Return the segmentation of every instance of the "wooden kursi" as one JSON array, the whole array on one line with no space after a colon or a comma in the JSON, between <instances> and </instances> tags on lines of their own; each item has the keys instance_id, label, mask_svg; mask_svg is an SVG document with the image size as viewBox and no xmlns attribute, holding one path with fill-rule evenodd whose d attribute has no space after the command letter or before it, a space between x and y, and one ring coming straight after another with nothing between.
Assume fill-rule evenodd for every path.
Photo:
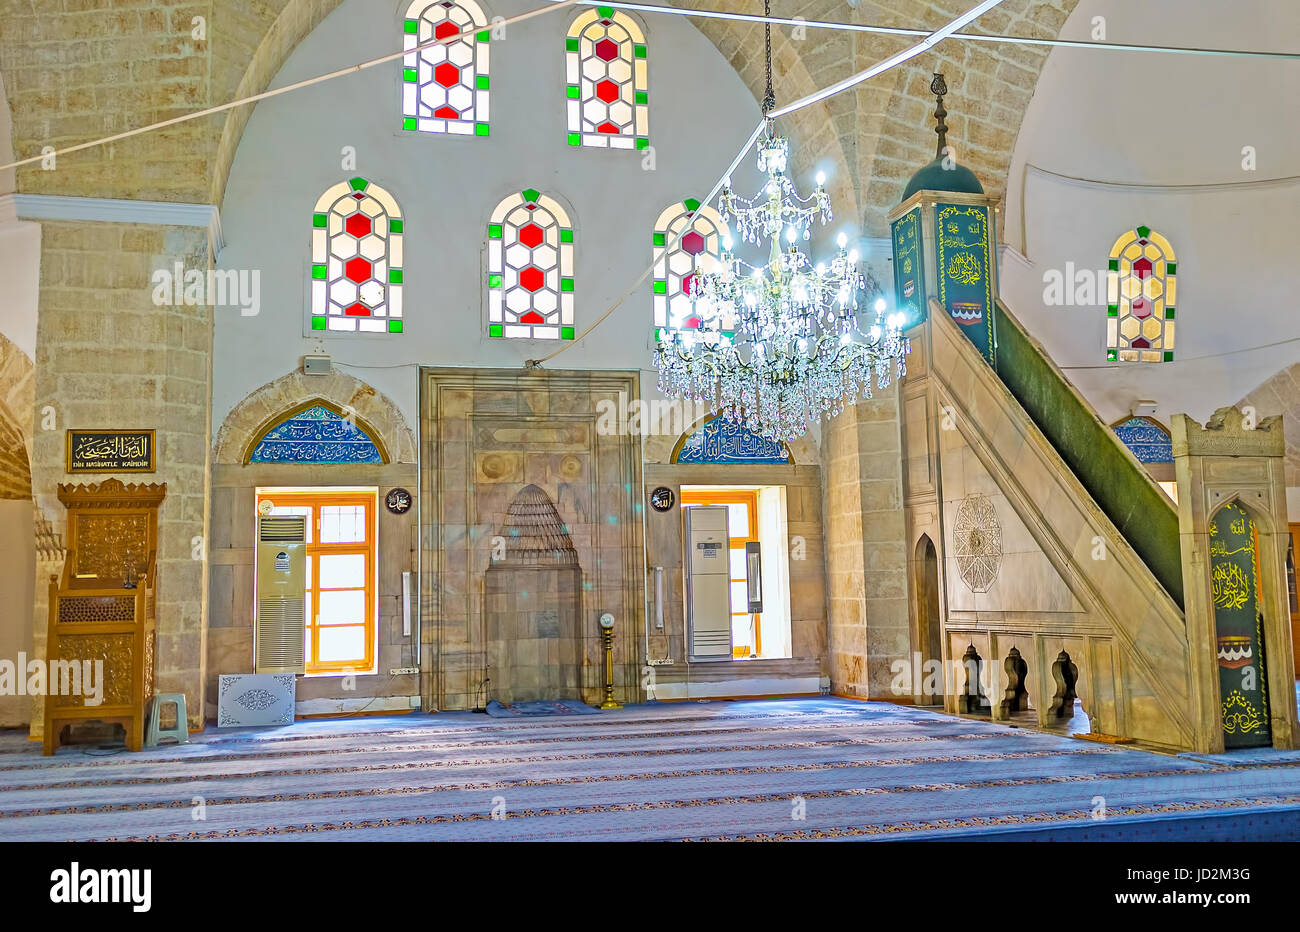
<instances>
[{"instance_id":1,"label":"wooden kursi","mask_svg":"<svg viewBox=\"0 0 1300 932\"><path fill-rule=\"evenodd\" d=\"M294 491L263 490L258 496L258 505L270 500L274 514L302 514L308 518L306 617L306 673L368 673L374 666L376 631L375 585L376 573L376 493L364 491L335 491L321 489ZM344 642L357 648L344 650Z\"/></svg>"},{"instance_id":2,"label":"wooden kursi","mask_svg":"<svg viewBox=\"0 0 1300 932\"><path fill-rule=\"evenodd\" d=\"M51 755L58 745L63 726L95 720L124 725L128 750L141 750L146 707L154 687L157 511L166 493L166 485L125 485L118 479L90 485L58 485L58 497L68 511L67 554L62 576L50 575L43 752Z\"/></svg>"}]
</instances>

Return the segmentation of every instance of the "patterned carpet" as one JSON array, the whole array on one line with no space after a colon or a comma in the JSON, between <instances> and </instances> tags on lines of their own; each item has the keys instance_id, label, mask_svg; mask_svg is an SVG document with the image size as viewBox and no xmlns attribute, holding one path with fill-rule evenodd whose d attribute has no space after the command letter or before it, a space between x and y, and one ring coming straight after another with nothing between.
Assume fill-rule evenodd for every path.
<instances>
[{"instance_id":1,"label":"patterned carpet","mask_svg":"<svg viewBox=\"0 0 1300 932\"><path fill-rule=\"evenodd\" d=\"M1300 804L1300 754L1292 752L1199 758L1164 755L951 717L917 708L829 699L650 704L591 716L497 719L473 712L308 721L276 729L205 732L183 747L169 746L136 754L65 748L49 759L19 732L0 732L0 840L286 839L294 840L704 840L951 838L992 836L1146 838L1178 833L1209 837L1296 837Z\"/></svg>"}]
</instances>

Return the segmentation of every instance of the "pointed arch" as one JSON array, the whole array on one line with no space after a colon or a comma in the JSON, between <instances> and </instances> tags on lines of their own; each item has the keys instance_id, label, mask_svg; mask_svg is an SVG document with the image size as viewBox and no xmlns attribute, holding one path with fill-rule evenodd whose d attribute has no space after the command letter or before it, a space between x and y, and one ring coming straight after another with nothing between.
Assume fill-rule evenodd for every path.
<instances>
[{"instance_id":1,"label":"pointed arch","mask_svg":"<svg viewBox=\"0 0 1300 932\"><path fill-rule=\"evenodd\" d=\"M369 463L388 464L390 460L376 432L357 414L322 398L313 398L273 417L254 435L243 456L243 463L293 463L344 464Z\"/></svg>"},{"instance_id":2,"label":"pointed arch","mask_svg":"<svg viewBox=\"0 0 1300 932\"><path fill-rule=\"evenodd\" d=\"M788 446L783 442L761 437L722 415L714 413L680 436L670 459L670 463L752 465L793 465L795 460Z\"/></svg>"}]
</instances>

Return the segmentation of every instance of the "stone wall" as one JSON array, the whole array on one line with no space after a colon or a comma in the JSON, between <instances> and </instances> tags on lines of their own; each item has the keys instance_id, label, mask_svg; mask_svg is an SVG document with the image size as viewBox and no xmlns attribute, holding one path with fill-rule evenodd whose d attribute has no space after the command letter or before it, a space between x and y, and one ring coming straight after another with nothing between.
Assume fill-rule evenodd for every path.
<instances>
[{"instance_id":1,"label":"stone wall","mask_svg":"<svg viewBox=\"0 0 1300 932\"><path fill-rule=\"evenodd\" d=\"M65 431L69 428L148 428L157 429L156 471L143 480L168 484L159 515L156 689L186 693L191 728L201 726L203 703L203 640L207 619L207 577L203 558L208 512L212 309L204 305L154 305L151 271L181 262L188 268L208 268L207 232L190 228L83 222L45 222L43 229L35 394L35 409L51 408L53 421L38 419L33 441L32 491L37 505L59 533L65 525L65 511L54 495L58 483L100 481L109 474L70 476L65 471ZM34 648L40 656L44 652L48 578L38 578L35 587ZM41 732L39 699L33 713L33 732ZM143 478L124 475L125 482Z\"/></svg>"}]
</instances>

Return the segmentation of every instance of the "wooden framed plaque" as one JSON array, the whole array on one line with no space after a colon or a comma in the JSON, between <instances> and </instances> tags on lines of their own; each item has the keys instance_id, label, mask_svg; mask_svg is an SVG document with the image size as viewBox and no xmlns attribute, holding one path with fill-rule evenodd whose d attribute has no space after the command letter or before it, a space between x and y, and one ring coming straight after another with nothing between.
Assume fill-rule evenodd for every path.
<instances>
[{"instance_id":1,"label":"wooden framed plaque","mask_svg":"<svg viewBox=\"0 0 1300 932\"><path fill-rule=\"evenodd\" d=\"M129 430L119 429L68 429L66 472L71 473L104 472L155 472L156 429Z\"/></svg>"}]
</instances>

